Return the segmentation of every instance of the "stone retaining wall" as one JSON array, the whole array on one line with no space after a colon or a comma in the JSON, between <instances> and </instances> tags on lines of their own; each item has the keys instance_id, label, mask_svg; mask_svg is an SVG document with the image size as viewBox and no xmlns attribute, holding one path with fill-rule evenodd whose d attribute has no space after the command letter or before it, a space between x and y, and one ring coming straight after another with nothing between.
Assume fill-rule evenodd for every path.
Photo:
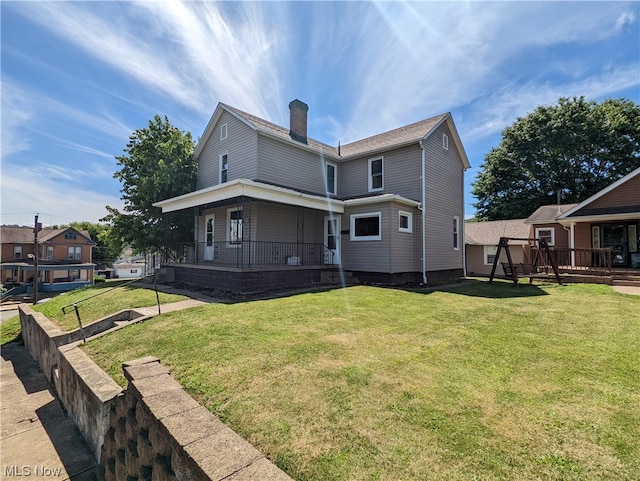
<instances>
[{"instance_id":1,"label":"stone retaining wall","mask_svg":"<svg viewBox=\"0 0 640 481\"><path fill-rule=\"evenodd\" d=\"M105 480L151 480L158 481L183 480L187 481L214 480L240 481L245 480L280 481L292 481L289 477L269 461L252 446L227 427L186 393L156 358L149 357L123 364L123 369L129 385L125 393L117 397L111 411L109 428L106 434L100 462Z\"/></svg>"},{"instance_id":2,"label":"stone retaining wall","mask_svg":"<svg viewBox=\"0 0 640 481\"><path fill-rule=\"evenodd\" d=\"M58 397L99 461L101 479L124 481L163 481L167 480L192 481L247 481L251 480L272 481L293 481L288 476L186 393L156 358L145 358L123 364L123 369L129 384L125 392L75 344L64 345L69 339L68 334L61 331L43 315L35 312L28 305L20 305L20 314L23 339L27 350L38 363L50 382L55 387Z\"/></svg>"}]
</instances>

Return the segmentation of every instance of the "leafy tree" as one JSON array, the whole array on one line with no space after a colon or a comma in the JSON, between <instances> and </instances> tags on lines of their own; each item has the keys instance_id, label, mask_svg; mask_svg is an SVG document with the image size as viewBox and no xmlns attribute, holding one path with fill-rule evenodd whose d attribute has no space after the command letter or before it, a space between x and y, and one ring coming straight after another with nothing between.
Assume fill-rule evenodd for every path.
<instances>
[{"instance_id":1,"label":"leafy tree","mask_svg":"<svg viewBox=\"0 0 640 481\"><path fill-rule=\"evenodd\" d=\"M495 220L527 217L540 206L555 203L559 191L563 203L576 203L584 200L623 176L640 166L640 106L629 100L621 99L611 99L598 103L581 98L560 98L557 105L539 107L526 117L517 119L515 123L504 130L501 143L488 154L482 167L473 184L473 193L479 201L475 205L478 217L483 220Z\"/></svg>"},{"instance_id":2,"label":"leafy tree","mask_svg":"<svg viewBox=\"0 0 640 481\"><path fill-rule=\"evenodd\" d=\"M109 214L102 220L110 223L112 230L111 234L131 247L135 253L159 252L167 245L193 240L193 214L177 213L162 214L161 209L153 206L153 203L193 191L196 187L197 165L193 156L194 142L189 132L183 132L171 125L167 117L162 118L157 114L149 123L149 127L138 129L133 132L122 156L116 157L117 162L122 168L113 175L123 183L122 194L124 205L123 212L106 205Z\"/></svg>"}]
</instances>

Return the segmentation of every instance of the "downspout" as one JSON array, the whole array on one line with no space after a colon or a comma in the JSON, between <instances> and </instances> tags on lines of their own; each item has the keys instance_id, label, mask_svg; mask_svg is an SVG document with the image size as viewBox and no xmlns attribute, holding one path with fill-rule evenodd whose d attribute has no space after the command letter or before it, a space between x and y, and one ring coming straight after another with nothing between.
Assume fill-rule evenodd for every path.
<instances>
[{"instance_id":1,"label":"downspout","mask_svg":"<svg viewBox=\"0 0 640 481\"><path fill-rule=\"evenodd\" d=\"M422 240L422 280L424 286L428 284L426 269L426 232L425 217L426 195L426 155L422 140L420 140L419 144L421 151L421 205L418 207L421 212Z\"/></svg>"}]
</instances>

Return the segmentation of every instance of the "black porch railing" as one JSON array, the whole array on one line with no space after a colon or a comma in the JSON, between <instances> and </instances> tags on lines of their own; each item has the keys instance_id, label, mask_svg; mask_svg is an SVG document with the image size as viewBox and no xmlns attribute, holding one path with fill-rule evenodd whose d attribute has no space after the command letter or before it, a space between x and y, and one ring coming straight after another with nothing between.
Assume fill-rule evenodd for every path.
<instances>
[{"instance_id":1,"label":"black porch railing","mask_svg":"<svg viewBox=\"0 0 640 481\"><path fill-rule=\"evenodd\" d=\"M182 263L200 265L214 265L230 267L252 267L272 265L289 266L333 266L336 261L334 252L321 243L274 242L266 241L249 241L245 240L237 243L223 241L207 243L203 242L178 244L175 249L171 249L171 254L168 258L169 263Z\"/></svg>"},{"instance_id":2,"label":"black porch railing","mask_svg":"<svg viewBox=\"0 0 640 481\"><path fill-rule=\"evenodd\" d=\"M586 248L582 249L574 248L555 248L551 247L548 254L542 250L537 251L538 259L537 265L542 267L551 265L550 261L547 256L552 255L560 273L599 275L611 275L612 271L612 262L611 249L607 248ZM537 247L532 247L532 257L536 258Z\"/></svg>"}]
</instances>

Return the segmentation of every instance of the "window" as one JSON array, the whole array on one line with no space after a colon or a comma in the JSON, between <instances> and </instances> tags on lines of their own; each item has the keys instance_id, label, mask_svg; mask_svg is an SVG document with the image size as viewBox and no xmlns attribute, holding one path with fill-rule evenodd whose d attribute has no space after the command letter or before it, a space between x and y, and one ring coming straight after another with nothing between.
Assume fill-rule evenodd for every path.
<instances>
[{"instance_id":1,"label":"window","mask_svg":"<svg viewBox=\"0 0 640 481\"><path fill-rule=\"evenodd\" d=\"M47 260L52 260L54 257L54 247L52 246L47 246L46 257Z\"/></svg>"},{"instance_id":2,"label":"window","mask_svg":"<svg viewBox=\"0 0 640 481\"><path fill-rule=\"evenodd\" d=\"M228 154L226 153L220 155L220 183L224 183L227 182L228 178Z\"/></svg>"},{"instance_id":3,"label":"window","mask_svg":"<svg viewBox=\"0 0 640 481\"><path fill-rule=\"evenodd\" d=\"M138 272L138 270L136 269L130 269L130 274L137 274Z\"/></svg>"},{"instance_id":4,"label":"window","mask_svg":"<svg viewBox=\"0 0 640 481\"><path fill-rule=\"evenodd\" d=\"M227 123L225 123L221 125L220 138L222 140L226 139L227 137Z\"/></svg>"},{"instance_id":5,"label":"window","mask_svg":"<svg viewBox=\"0 0 640 481\"><path fill-rule=\"evenodd\" d=\"M22 246L20 245L15 245L14 248L14 259L22 259L23 255Z\"/></svg>"},{"instance_id":6,"label":"window","mask_svg":"<svg viewBox=\"0 0 640 481\"><path fill-rule=\"evenodd\" d=\"M243 213L241 208L232 208L227 210L227 222L228 226L227 235L227 243L234 245L238 245L242 243L243 237L243 220L242 213Z\"/></svg>"},{"instance_id":7,"label":"window","mask_svg":"<svg viewBox=\"0 0 640 481\"><path fill-rule=\"evenodd\" d=\"M535 228L535 238L540 239L544 239L549 246L553 246L555 238L555 228Z\"/></svg>"},{"instance_id":8,"label":"window","mask_svg":"<svg viewBox=\"0 0 640 481\"><path fill-rule=\"evenodd\" d=\"M350 218L350 233L351 231L350 239L353 241L381 240L381 212L375 213L352 214Z\"/></svg>"},{"instance_id":9,"label":"window","mask_svg":"<svg viewBox=\"0 0 640 481\"><path fill-rule=\"evenodd\" d=\"M498 246L486 245L484 247L484 264L487 265L493 265L497 252Z\"/></svg>"},{"instance_id":10,"label":"window","mask_svg":"<svg viewBox=\"0 0 640 481\"><path fill-rule=\"evenodd\" d=\"M65 239L75 240L77 237L76 233L74 232L68 232L66 233L65 234Z\"/></svg>"},{"instance_id":11,"label":"window","mask_svg":"<svg viewBox=\"0 0 640 481\"><path fill-rule=\"evenodd\" d=\"M460 245L459 240L460 239L459 232L460 221L459 217L455 216L453 219L453 246L454 250L458 250L460 249Z\"/></svg>"},{"instance_id":12,"label":"window","mask_svg":"<svg viewBox=\"0 0 640 481\"><path fill-rule=\"evenodd\" d=\"M336 188L336 164L326 163L326 192L329 194L336 194L337 189Z\"/></svg>"},{"instance_id":13,"label":"window","mask_svg":"<svg viewBox=\"0 0 640 481\"><path fill-rule=\"evenodd\" d=\"M68 247L68 259L71 260L80 260L82 255L82 247L80 246L72 246Z\"/></svg>"},{"instance_id":14,"label":"window","mask_svg":"<svg viewBox=\"0 0 640 481\"><path fill-rule=\"evenodd\" d=\"M81 279L80 278L80 271L78 270L72 270L68 271L69 276L68 277L69 281L73 281Z\"/></svg>"},{"instance_id":15,"label":"window","mask_svg":"<svg viewBox=\"0 0 640 481\"><path fill-rule=\"evenodd\" d=\"M375 159L369 159L369 180L368 191L374 191L383 190L384 186L383 169L383 158L379 158Z\"/></svg>"},{"instance_id":16,"label":"window","mask_svg":"<svg viewBox=\"0 0 640 481\"><path fill-rule=\"evenodd\" d=\"M449 139L447 134L443 134L443 148L444 150L448 150L449 146Z\"/></svg>"},{"instance_id":17,"label":"window","mask_svg":"<svg viewBox=\"0 0 640 481\"><path fill-rule=\"evenodd\" d=\"M399 231L403 232L412 233L412 214L408 212L399 211Z\"/></svg>"}]
</instances>

